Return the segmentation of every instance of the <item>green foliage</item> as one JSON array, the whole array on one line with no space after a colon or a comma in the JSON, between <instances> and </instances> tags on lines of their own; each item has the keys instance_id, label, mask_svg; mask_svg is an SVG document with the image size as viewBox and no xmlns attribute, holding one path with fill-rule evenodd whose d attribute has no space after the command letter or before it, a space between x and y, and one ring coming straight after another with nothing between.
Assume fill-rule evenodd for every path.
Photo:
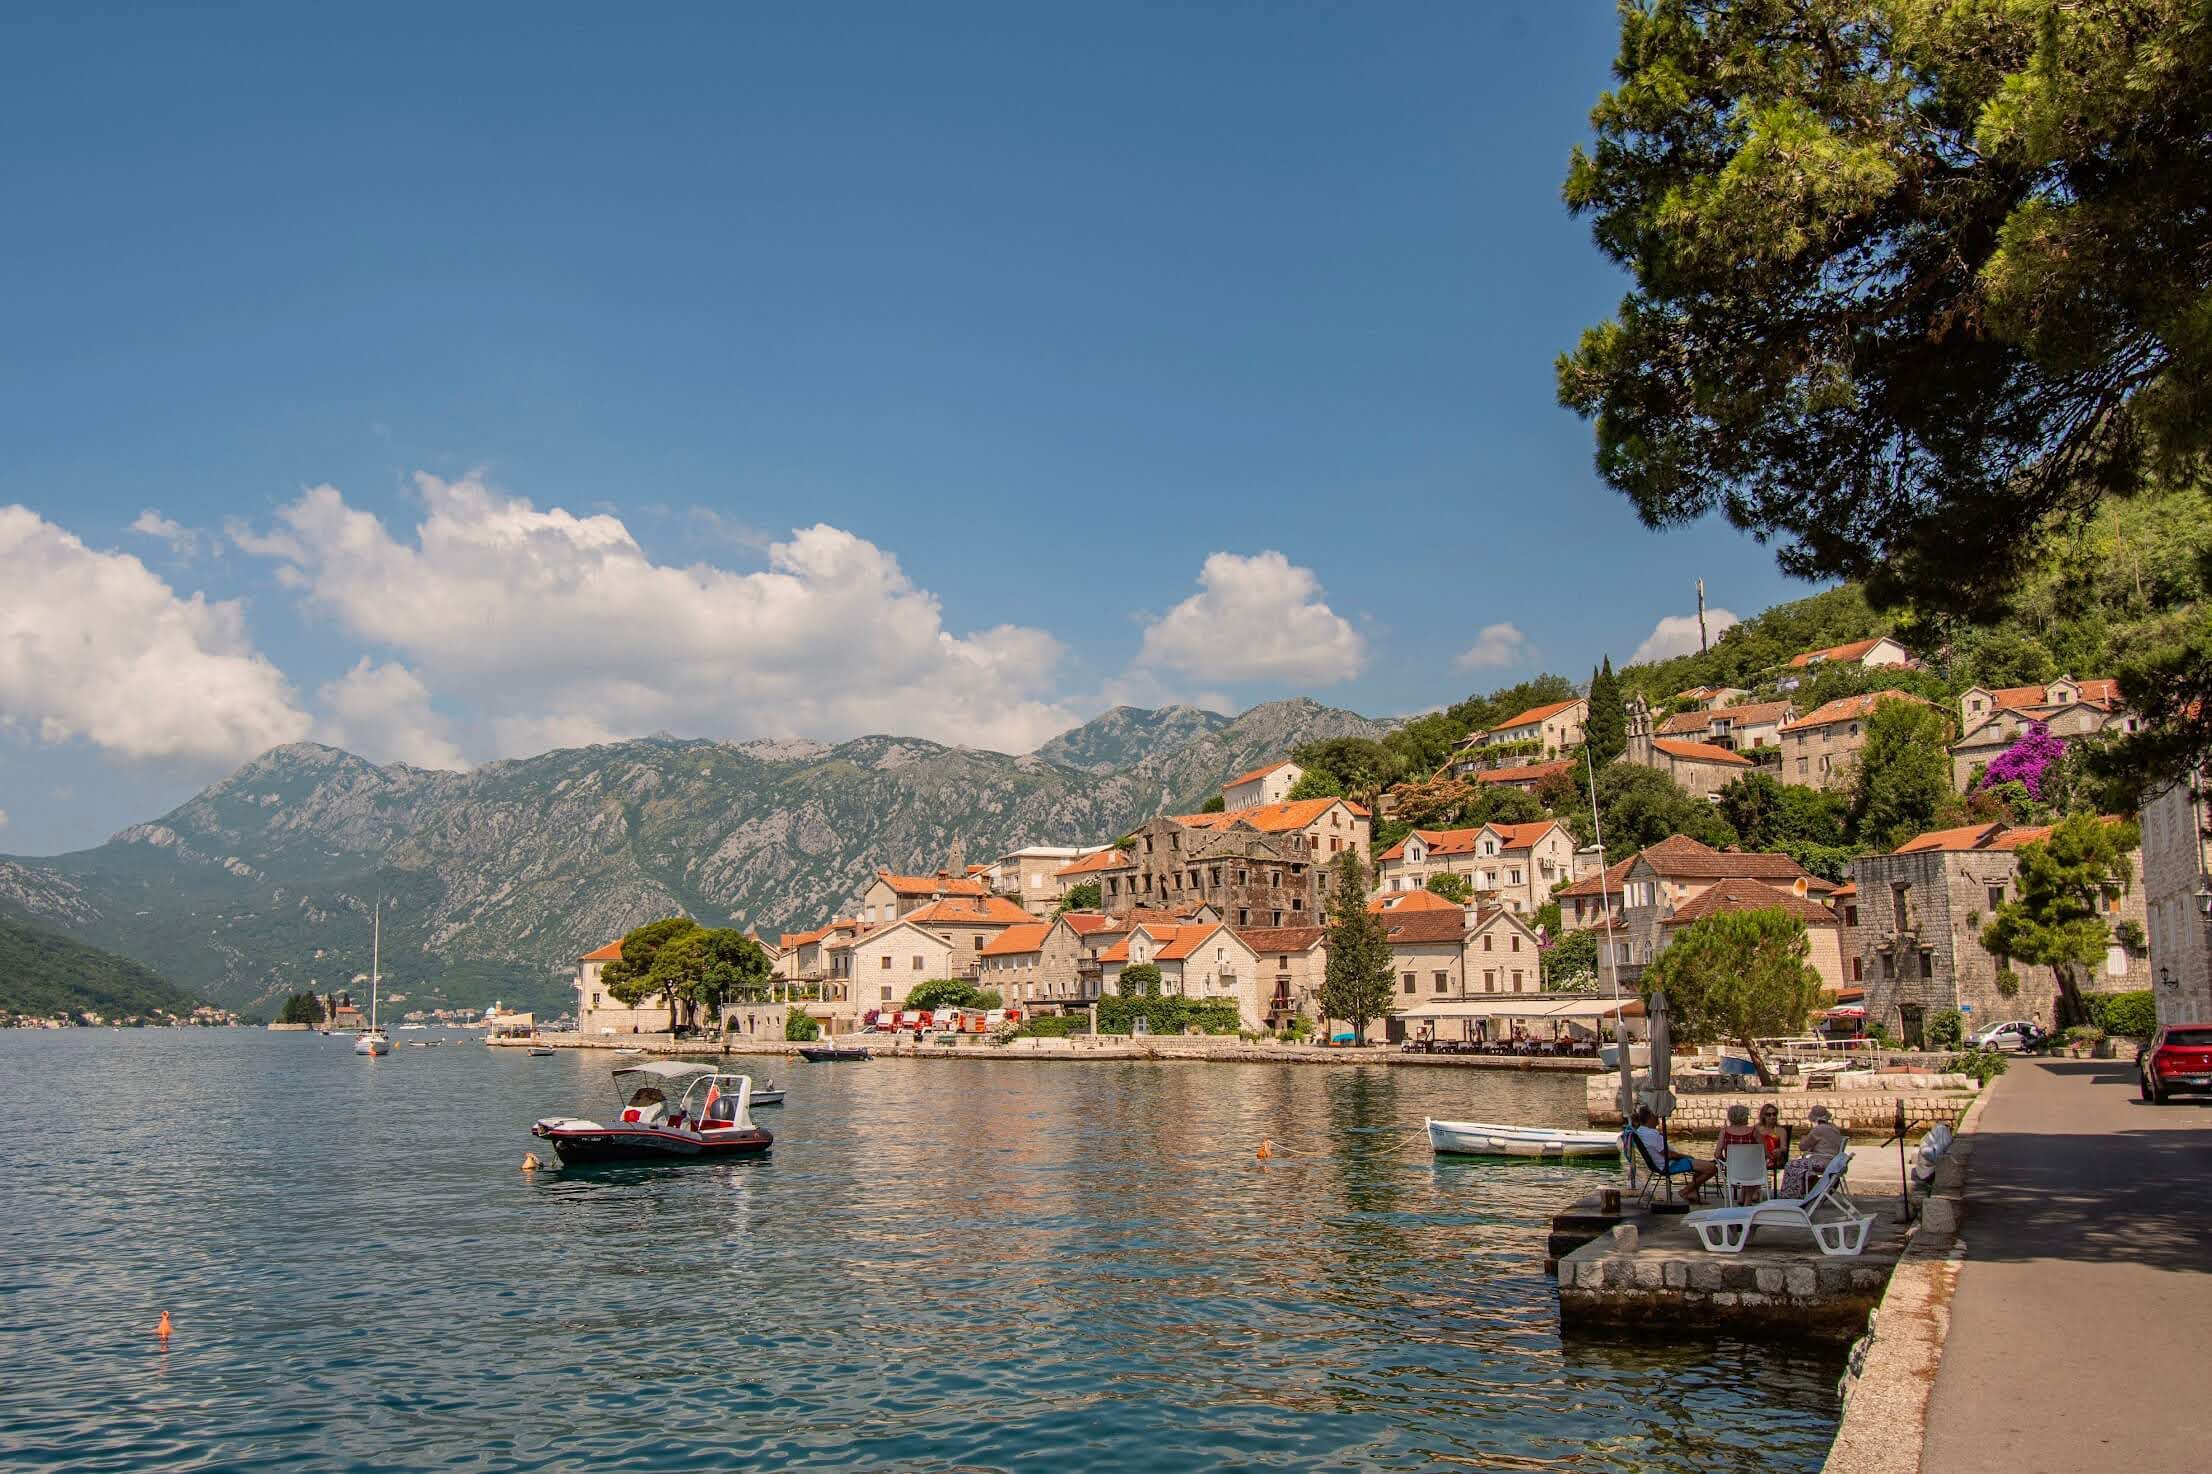
<instances>
[{"instance_id":1,"label":"green foliage","mask_svg":"<svg viewBox=\"0 0 2212 1474\"><path fill-rule=\"evenodd\" d=\"M1302 1014L1292 1014L1279 1032L1280 1037L1294 1043L1301 1043L1311 1038L1315 1027L1314 1022Z\"/></svg>"},{"instance_id":2,"label":"green foliage","mask_svg":"<svg viewBox=\"0 0 2212 1474\"><path fill-rule=\"evenodd\" d=\"M1722 631L1708 651L1622 669L1618 674L1625 688L1642 695L1658 710L1668 706L1676 693L1701 686L1723 686L1747 689L1762 697L1775 694L1772 683L1797 653L1891 631L1895 620L1872 611L1858 585L1846 585L1805 598L1778 605Z\"/></svg>"},{"instance_id":3,"label":"green foliage","mask_svg":"<svg viewBox=\"0 0 2212 1474\"><path fill-rule=\"evenodd\" d=\"M1472 885L1464 876L1450 872L1441 872L1430 875L1424 882L1425 888L1429 891L1461 905L1467 904L1473 897Z\"/></svg>"},{"instance_id":4,"label":"green foliage","mask_svg":"<svg viewBox=\"0 0 2212 1474\"><path fill-rule=\"evenodd\" d=\"M1812 872L1832 880L1843 880L1855 850L1846 837L1849 798L1839 792L1779 782L1772 774L1754 771L1732 781L1718 794L1718 808L1736 832L1743 849L1785 853Z\"/></svg>"},{"instance_id":5,"label":"green foliage","mask_svg":"<svg viewBox=\"0 0 2212 1474\"><path fill-rule=\"evenodd\" d=\"M821 1033L819 1024L813 1017L795 1007L787 1011L785 1037L787 1042L810 1042L819 1038Z\"/></svg>"},{"instance_id":6,"label":"green foliage","mask_svg":"<svg viewBox=\"0 0 2212 1474\"><path fill-rule=\"evenodd\" d=\"M2131 919L2123 919L2113 926L2113 937L2132 955L2139 957L2147 955L2148 941L2143 925Z\"/></svg>"},{"instance_id":7,"label":"green foliage","mask_svg":"<svg viewBox=\"0 0 2212 1474\"><path fill-rule=\"evenodd\" d=\"M1489 823L1501 824L1535 822L1551 816L1538 796L1517 788L1448 776L1433 781L1399 787L1392 821L1376 828L1376 847L1386 848L1415 828L1433 829L1470 828Z\"/></svg>"},{"instance_id":8,"label":"green foliage","mask_svg":"<svg viewBox=\"0 0 2212 1474\"><path fill-rule=\"evenodd\" d=\"M1063 1038L1088 1033L1088 1016L1068 1015L1046 1015L1028 1017L1015 1032L1015 1037Z\"/></svg>"},{"instance_id":9,"label":"green foliage","mask_svg":"<svg viewBox=\"0 0 2212 1474\"><path fill-rule=\"evenodd\" d=\"M1666 992L1674 1037L1687 1042L1735 1042L1747 1051L1765 1084L1774 1084L1774 1075L1756 1045L1759 1038L1800 1034L1820 1001L1823 989L1819 973L1808 964L1809 938L1804 924L1777 908L1713 914L1684 926L1644 970L1641 987L1647 1002L1661 988Z\"/></svg>"},{"instance_id":10,"label":"green foliage","mask_svg":"<svg viewBox=\"0 0 2212 1474\"><path fill-rule=\"evenodd\" d=\"M2107 1035L2141 1040L2150 1038L2157 1031L2158 1023L2155 996L2150 989L2108 994L2089 994L2084 1000L2089 1006L2090 1021Z\"/></svg>"},{"instance_id":11,"label":"green foliage","mask_svg":"<svg viewBox=\"0 0 2212 1474\"><path fill-rule=\"evenodd\" d=\"M1947 744L1952 738L1952 723L1941 711L1905 700L1878 703L1868 718L1851 800L1852 830L1861 846L1886 851L1935 826L1954 797Z\"/></svg>"},{"instance_id":12,"label":"green foliage","mask_svg":"<svg viewBox=\"0 0 2212 1474\"><path fill-rule=\"evenodd\" d=\"M1057 908L1061 912L1072 910L1098 910L1102 904L1102 884L1096 880L1080 882L1069 887Z\"/></svg>"},{"instance_id":13,"label":"green foliage","mask_svg":"<svg viewBox=\"0 0 2212 1474\"><path fill-rule=\"evenodd\" d=\"M1607 858L1615 861L1679 832L1718 848L1736 843L1738 835L1716 806L1693 796L1660 771L1626 763L1613 763L1598 773L1596 784ZM1594 843L1596 834L1586 793L1572 774L1547 783L1539 795L1558 803L1557 811L1580 845Z\"/></svg>"},{"instance_id":14,"label":"green foliage","mask_svg":"<svg viewBox=\"0 0 2212 1474\"><path fill-rule=\"evenodd\" d=\"M1562 936L1562 912L1558 900L1547 900L1528 917L1528 924L1544 936L1555 941ZM1564 886L1569 882L1563 878L1557 885Z\"/></svg>"},{"instance_id":15,"label":"green foliage","mask_svg":"<svg viewBox=\"0 0 2212 1474\"><path fill-rule=\"evenodd\" d=\"M1225 811L1225 797L1217 792L1200 806L1199 813L1217 813Z\"/></svg>"},{"instance_id":16,"label":"green foliage","mask_svg":"<svg viewBox=\"0 0 2212 1474\"><path fill-rule=\"evenodd\" d=\"M282 1006L278 1021L283 1023L320 1027L324 1015L321 1001L311 991L289 995Z\"/></svg>"},{"instance_id":17,"label":"green foliage","mask_svg":"<svg viewBox=\"0 0 2212 1474\"><path fill-rule=\"evenodd\" d=\"M0 1013L40 1016L91 1011L109 1019L187 1015L199 1002L142 965L72 940L35 924L0 914Z\"/></svg>"},{"instance_id":18,"label":"green foliage","mask_svg":"<svg viewBox=\"0 0 2212 1474\"><path fill-rule=\"evenodd\" d=\"M1589 709L1585 727L1584 740L1594 762L1602 766L1620 756L1626 751L1627 729L1627 713L1622 687L1607 656L1592 677L1588 699Z\"/></svg>"},{"instance_id":19,"label":"green foliage","mask_svg":"<svg viewBox=\"0 0 2212 1474\"><path fill-rule=\"evenodd\" d=\"M1314 798L1343 796L1346 792L1344 781L1326 768L1312 767L1305 770L1289 792L1289 800L1296 801Z\"/></svg>"},{"instance_id":20,"label":"green foliage","mask_svg":"<svg viewBox=\"0 0 2212 1474\"><path fill-rule=\"evenodd\" d=\"M1330 920L1324 980L1319 991L1318 1006L1324 1019L1345 1019L1362 1039L1370 1020L1388 1015L1394 1008L1393 959L1384 922L1365 905L1369 890L1367 871L1356 851L1346 850L1333 861L1330 891Z\"/></svg>"},{"instance_id":21,"label":"green foliage","mask_svg":"<svg viewBox=\"0 0 2212 1474\"><path fill-rule=\"evenodd\" d=\"M916 985L908 994L902 1007L907 1010L935 1011L944 1009L982 1007L983 994L969 982L956 979L931 979Z\"/></svg>"},{"instance_id":22,"label":"green foliage","mask_svg":"<svg viewBox=\"0 0 2212 1474\"><path fill-rule=\"evenodd\" d=\"M1965 1036L1965 1018L1957 1009L1943 1009L1931 1013L1924 1021L1923 1035L1930 1049L1955 1049L1961 1045Z\"/></svg>"},{"instance_id":23,"label":"green foliage","mask_svg":"<svg viewBox=\"0 0 2212 1474\"><path fill-rule=\"evenodd\" d=\"M1593 928L1568 932L1543 950L1541 957L1542 982L1546 989L1556 991L1593 991L1599 986L1599 932Z\"/></svg>"},{"instance_id":24,"label":"green foliage","mask_svg":"<svg viewBox=\"0 0 2212 1474\"><path fill-rule=\"evenodd\" d=\"M1508 717L1535 706L1570 699L1576 694L1570 680L1549 673L1479 696L1472 696L1444 710L1409 719L1382 739L1382 745L1397 757L1402 778L1418 780L1437 772L1459 742L1473 732L1486 731Z\"/></svg>"},{"instance_id":25,"label":"green foliage","mask_svg":"<svg viewBox=\"0 0 2212 1474\"><path fill-rule=\"evenodd\" d=\"M1144 1019L1148 1032L1157 1035L1181 1034L1194 1027L1208 1034L1235 1034L1242 1024L1234 999L1192 999L1179 996L1107 994L1098 1000L1099 1029L1103 1034L1127 1034L1133 1032L1135 1020Z\"/></svg>"},{"instance_id":26,"label":"green foliage","mask_svg":"<svg viewBox=\"0 0 2212 1474\"><path fill-rule=\"evenodd\" d=\"M2009 1066L2007 1056L2002 1052L1992 1049L1971 1049L1954 1054L1946 1059L1943 1067L1946 1072L1972 1076L1980 1085L1986 1085L1992 1080L2004 1074Z\"/></svg>"},{"instance_id":27,"label":"green foliage","mask_svg":"<svg viewBox=\"0 0 2212 1474\"><path fill-rule=\"evenodd\" d=\"M1876 600L1981 617L2035 603L2040 552L2162 484L2184 488L2201 478L2212 439L2212 331L2206 328L2202 222L2212 205L2212 32L2195 0L2136 0L2108 5L1922 4L1909 0L1753 0L1725 6L1663 1L1622 7L1619 81L1594 110L1595 147L1575 154L1565 194L1636 284L1616 319L1590 329L1558 365L1561 400L1595 420L1599 468L1654 527L1681 524L1717 508L1739 526L1781 541L1783 566L1799 575L1871 577ZM2212 744L2212 614L2202 601L2209 569L2184 559L2181 591L2159 602L2153 560L2138 556L2130 584L2153 627L2092 638L2123 653L2122 692L2146 729L2116 745L2105 774L2131 789L2196 767ZM1987 642L1928 640L1917 649L1954 649L1953 680L2001 682L2091 672L2068 619ZM2201 530L2210 522L2199 485L2194 513L2167 523Z\"/></svg>"},{"instance_id":28,"label":"green foliage","mask_svg":"<svg viewBox=\"0 0 2212 1474\"><path fill-rule=\"evenodd\" d=\"M1160 997L1162 982L1162 972L1158 965L1150 962L1141 962L1124 967L1118 976L1117 990L1123 997Z\"/></svg>"},{"instance_id":29,"label":"green foliage","mask_svg":"<svg viewBox=\"0 0 2212 1474\"><path fill-rule=\"evenodd\" d=\"M759 945L733 928L704 928L688 918L674 917L649 923L628 933L622 941L622 957L603 968L602 982L616 999L633 1008L657 994L669 1010L672 1022L690 1025L703 1014L710 1018L724 1003L765 998L773 985L773 966Z\"/></svg>"},{"instance_id":30,"label":"green foliage","mask_svg":"<svg viewBox=\"0 0 2212 1474\"><path fill-rule=\"evenodd\" d=\"M2131 853L2140 841L2135 824L2082 815L2060 821L2047 839L2020 847L2013 896L2002 903L1982 931L1982 945L2001 960L2052 967L2059 989L2065 1019L2088 1018L2080 986L2082 977L2103 961L2111 939L2108 904L2125 893L2133 881Z\"/></svg>"}]
</instances>

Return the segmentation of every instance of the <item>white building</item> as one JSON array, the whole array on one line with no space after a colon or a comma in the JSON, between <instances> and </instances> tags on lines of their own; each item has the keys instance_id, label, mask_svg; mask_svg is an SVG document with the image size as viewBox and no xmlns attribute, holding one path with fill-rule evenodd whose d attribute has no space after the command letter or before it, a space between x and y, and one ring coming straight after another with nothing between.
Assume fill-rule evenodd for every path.
<instances>
[{"instance_id":1,"label":"white building","mask_svg":"<svg viewBox=\"0 0 2212 1474\"><path fill-rule=\"evenodd\" d=\"M1229 781L1222 790L1225 811L1232 812L1286 802L1292 790L1304 775L1304 770L1296 763L1280 761L1243 774Z\"/></svg>"}]
</instances>

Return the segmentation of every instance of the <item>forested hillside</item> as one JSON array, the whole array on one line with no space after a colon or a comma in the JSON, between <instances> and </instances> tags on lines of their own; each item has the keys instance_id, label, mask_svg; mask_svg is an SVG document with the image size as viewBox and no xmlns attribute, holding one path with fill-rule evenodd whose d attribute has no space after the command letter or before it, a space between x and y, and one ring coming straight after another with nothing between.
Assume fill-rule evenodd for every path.
<instances>
[{"instance_id":1,"label":"forested hillside","mask_svg":"<svg viewBox=\"0 0 2212 1474\"><path fill-rule=\"evenodd\" d=\"M106 1019L187 1015L199 1002L138 963L107 953L11 915L0 913L0 1014L46 1017L91 1011Z\"/></svg>"}]
</instances>

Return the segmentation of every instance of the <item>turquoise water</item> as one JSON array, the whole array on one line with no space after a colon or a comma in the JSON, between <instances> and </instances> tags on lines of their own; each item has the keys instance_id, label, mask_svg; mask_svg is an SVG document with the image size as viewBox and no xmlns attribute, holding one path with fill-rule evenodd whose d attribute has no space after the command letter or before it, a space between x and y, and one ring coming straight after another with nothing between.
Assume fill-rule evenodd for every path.
<instances>
[{"instance_id":1,"label":"turquoise water","mask_svg":"<svg viewBox=\"0 0 2212 1474\"><path fill-rule=\"evenodd\" d=\"M1189 1469L1267 1467L1740 1471L1817 1469L1834 1424L1836 1359L1827 1352L1562 1340L1541 1259L1545 1216L1594 1179L1587 1167L1434 1162L1413 1135L1425 1113L1551 1123L1578 1116L1581 1078L1466 1071L1167 1064L775 1063L794 1091L788 1107L760 1112L778 1144L762 1162L521 1174L536 1116L606 1110L608 1058L488 1050L472 1039L357 1060L342 1039L239 1031L0 1033L0 1149L8 1248L0 1258L0 1464L52 1469ZM151 1332L164 1308L176 1327L166 1351Z\"/></svg>"}]
</instances>

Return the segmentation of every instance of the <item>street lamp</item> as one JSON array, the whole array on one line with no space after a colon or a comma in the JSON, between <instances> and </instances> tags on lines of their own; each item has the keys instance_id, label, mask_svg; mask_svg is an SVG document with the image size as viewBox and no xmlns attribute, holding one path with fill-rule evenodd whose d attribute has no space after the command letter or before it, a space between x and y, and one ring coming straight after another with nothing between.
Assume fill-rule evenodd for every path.
<instances>
[{"instance_id":1,"label":"street lamp","mask_svg":"<svg viewBox=\"0 0 2212 1474\"><path fill-rule=\"evenodd\" d=\"M2173 988L2175 984L2170 966L2162 965L2158 973L2158 981L2161 987Z\"/></svg>"}]
</instances>

